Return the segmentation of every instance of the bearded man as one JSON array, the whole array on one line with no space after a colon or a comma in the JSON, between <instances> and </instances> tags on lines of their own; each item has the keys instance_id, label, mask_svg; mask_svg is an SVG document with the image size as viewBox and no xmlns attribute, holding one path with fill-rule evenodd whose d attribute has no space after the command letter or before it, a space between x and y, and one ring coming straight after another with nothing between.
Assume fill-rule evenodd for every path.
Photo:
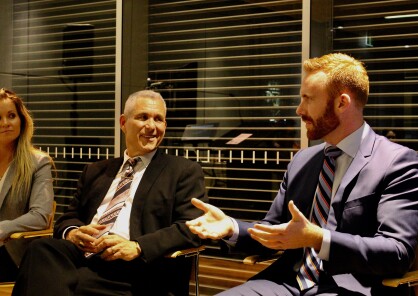
<instances>
[{"instance_id":1,"label":"bearded man","mask_svg":"<svg viewBox=\"0 0 418 296\"><path fill-rule=\"evenodd\" d=\"M406 291L383 287L382 278L404 274L414 261L418 234L418 158L416 152L390 141L385 137L377 135L363 119L363 110L368 98L369 82L367 73L362 63L345 54L335 53L305 61L303 65L305 74L301 87L301 102L296 111L306 125L309 140L323 139L324 143L299 151L289 164L279 191L264 219L257 223L239 221L225 215L220 209L196 199L191 200L194 205L206 213L202 216L186 223L192 232L205 239L224 239L231 247L256 253L284 251L279 259L244 284L218 294L223 296L252 295L274 296L285 295L295 296L300 295L408 295Z\"/></svg>"}]
</instances>

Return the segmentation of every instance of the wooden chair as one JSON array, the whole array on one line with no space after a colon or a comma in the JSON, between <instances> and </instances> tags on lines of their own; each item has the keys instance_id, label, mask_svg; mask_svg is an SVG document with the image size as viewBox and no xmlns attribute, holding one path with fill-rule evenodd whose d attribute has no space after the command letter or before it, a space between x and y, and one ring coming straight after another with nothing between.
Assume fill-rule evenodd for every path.
<instances>
[{"instance_id":1,"label":"wooden chair","mask_svg":"<svg viewBox=\"0 0 418 296\"><path fill-rule=\"evenodd\" d=\"M248 256L243 259L243 263L249 265L253 265L259 263L263 263L267 264L271 263L277 259L282 255L283 251L281 250L279 250L279 251L275 253L268 256L266 255L254 255Z\"/></svg>"},{"instance_id":2,"label":"wooden chair","mask_svg":"<svg viewBox=\"0 0 418 296\"><path fill-rule=\"evenodd\" d=\"M193 257L194 258L190 280L195 283L195 295L198 296L200 295L199 288L199 258L200 252L201 252L206 248L203 246L199 246L199 247L187 249L176 251L167 255L166 254L166 258L177 258L181 256L189 257Z\"/></svg>"},{"instance_id":3,"label":"wooden chair","mask_svg":"<svg viewBox=\"0 0 418 296\"><path fill-rule=\"evenodd\" d=\"M5 283L0 283L0 296L10 296L12 292L14 284L13 282L7 282Z\"/></svg>"},{"instance_id":4,"label":"wooden chair","mask_svg":"<svg viewBox=\"0 0 418 296\"><path fill-rule=\"evenodd\" d=\"M26 239L40 237L52 237L53 233L54 222L54 218L56 210L56 203L54 200L53 204L52 213L50 217L49 216L48 226L46 229L42 230L31 231L23 232L12 233L7 240L20 239ZM10 296L12 292L14 284L14 282L6 282L4 283L0 283L0 296Z\"/></svg>"}]
</instances>

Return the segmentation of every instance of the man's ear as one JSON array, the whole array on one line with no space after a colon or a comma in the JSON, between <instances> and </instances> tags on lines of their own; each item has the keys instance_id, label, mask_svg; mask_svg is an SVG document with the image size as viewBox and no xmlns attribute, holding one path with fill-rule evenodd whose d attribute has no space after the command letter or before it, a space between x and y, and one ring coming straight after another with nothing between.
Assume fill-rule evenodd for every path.
<instances>
[{"instance_id":1,"label":"man's ear","mask_svg":"<svg viewBox=\"0 0 418 296\"><path fill-rule=\"evenodd\" d=\"M125 128L126 121L126 117L123 113L120 117L119 122L120 120L120 127L124 134L125 133L126 135L126 126Z\"/></svg>"},{"instance_id":2,"label":"man's ear","mask_svg":"<svg viewBox=\"0 0 418 296\"><path fill-rule=\"evenodd\" d=\"M336 103L336 107L339 112L343 112L349 108L352 102L351 99L350 95L346 93L342 93L338 98L337 102Z\"/></svg>"}]
</instances>

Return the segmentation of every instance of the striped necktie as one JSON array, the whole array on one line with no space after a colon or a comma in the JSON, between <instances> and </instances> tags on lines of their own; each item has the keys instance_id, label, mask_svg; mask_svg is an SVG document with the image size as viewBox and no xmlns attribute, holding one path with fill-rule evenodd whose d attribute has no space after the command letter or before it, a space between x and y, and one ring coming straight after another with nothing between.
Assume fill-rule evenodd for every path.
<instances>
[{"instance_id":1,"label":"striped necktie","mask_svg":"<svg viewBox=\"0 0 418 296\"><path fill-rule=\"evenodd\" d=\"M106 228L100 231L95 237L98 238L108 233L114 224L118 216L124 205L126 200L130 194L130 187L133 179L134 169L135 165L140 161L139 157L135 158L131 158L127 160L128 166L120 180L113 198L100 218L98 224L102 225L106 225ZM86 252L84 257L92 257L93 253Z\"/></svg>"},{"instance_id":2,"label":"striped necktie","mask_svg":"<svg viewBox=\"0 0 418 296\"><path fill-rule=\"evenodd\" d=\"M319 180L313 204L313 210L311 222L323 228L326 226L331 202L332 191L335 169L335 159L343 152L335 146L330 146L325 149L325 156L322 169L319 176ZM303 263L298 272L297 276L297 280L300 287L301 291L314 286L318 282L321 260L313 248L305 248Z\"/></svg>"},{"instance_id":3,"label":"striped necktie","mask_svg":"<svg viewBox=\"0 0 418 296\"><path fill-rule=\"evenodd\" d=\"M128 166L123 175L118 185L114 196L110 202L108 206L100 218L98 224L107 226L105 230L99 235L96 237L99 237L109 232L111 228L116 220L119 213L123 207L127 198L129 197L130 187L133 179L134 169L135 166L140 159L141 158L131 158L127 160Z\"/></svg>"}]
</instances>

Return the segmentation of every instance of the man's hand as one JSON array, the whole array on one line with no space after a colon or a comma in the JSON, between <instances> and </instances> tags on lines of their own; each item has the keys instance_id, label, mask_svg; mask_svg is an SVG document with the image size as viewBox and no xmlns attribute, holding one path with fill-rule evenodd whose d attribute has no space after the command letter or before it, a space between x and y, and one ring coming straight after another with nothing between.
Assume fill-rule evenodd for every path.
<instances>
[{"instance_id":1,"label":"man's hand","mask_svg":"<svg viewBox=\"0 0 418 296\"><path fill-rule=\"evenodd\" d=\"M107 227L103 225L99 225L89 224L91 225L82 226L78 228L70 230L66 236L66 239L70 241L76 245L80 249L86 252L96 253L96 249L93 243L97 240L94 236L98 234L102 230Z\"/></svg>"},{"instance_id":2,"label":"man's hand","mask_svg":"<svg viewBox=\"0 0 418 296\"><path fill-rule=\"evenodd\" d=\"M185 222L189 228L192 233L197 234L200 238L205 239L221 239L225 237L230 237L233 233L233 224L230 218L223 213L219 208L203 202L198 199L194 198L191 201L194 206L200 209L205 213L201 216L193 220Z\"/></svg>"},{"instance_id":3,"label":"man's hand","mask_svg":"<svg viewBox=\"0 0 418 296\"><path fill-rule=\"evenodd\" d=\"M119 236L114 234L110 234L101 237L94 243L97 252L101 252L101 258L107 261L112 261L117 259L121 259L126 261L130 261L140 256L141 251L136 242L134 241L130 241Z\"/></svg>"},{"instance_id":4,"label":"man's hand","mask_svg":"<svg viewBox=\"0 0 418 296\"><path fill-rule=\"evenodd\" d=\"M310 222L298 209L291 200L288 205L289 210L293 218L289 222L278 225L270 225L256 224L253 228L247 229L253 239L259 242L266 247L277 250L292 249L306 247L312 247L319 252L322 242L323 235L322 228Z\"/></svg>"}]
</instances>

